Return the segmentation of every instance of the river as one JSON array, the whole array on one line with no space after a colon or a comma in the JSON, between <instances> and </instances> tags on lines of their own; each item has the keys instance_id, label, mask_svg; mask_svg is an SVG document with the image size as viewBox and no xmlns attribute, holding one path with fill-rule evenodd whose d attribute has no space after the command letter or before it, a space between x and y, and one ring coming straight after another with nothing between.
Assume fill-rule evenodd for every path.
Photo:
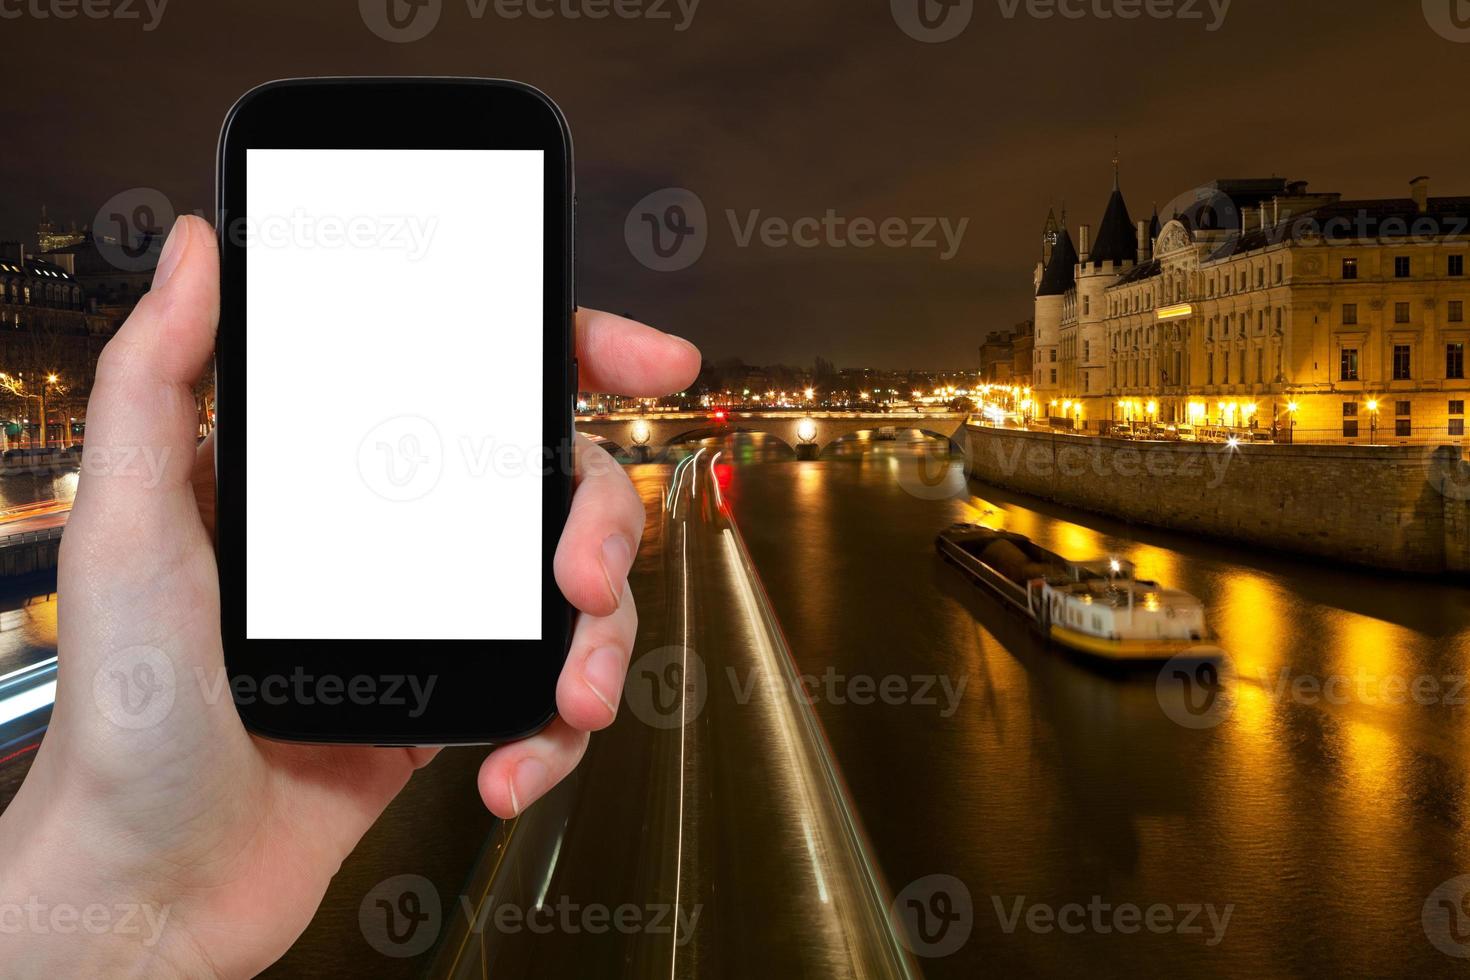
<instances>
[{"instance_id":1,"label":"river","mask_svg":"<svg viewBox=\"0 0 1470 980\"><path fill-rule=\"evenodd\" d=\"M1470 657L1470 593L1463 585L1366 573L1126 524L964 481L957 467L942 481L946 449L913 433L911 441L842 443L815 462L795 462L789 449L758 434L705 444L723 450L716 473L780 620L889 887L955 927L920 960L928 976L1022 975L1169 976L1387 975L1444 971L1457 964L1436 947L1468 941L1445 916L1462 897L1453 878L1470 870L1467 840L1467 661ZM1200 674L1102 670L1041 644L1022 622L934 554L933 535L953 521L981 521L1015 530L1068 557L1119 556L1135 562L1138 574L1200 596L1228 660L1218 684ZM629 467L646 500L669 480L667 464Z\"/></svg>"}]
</instances>

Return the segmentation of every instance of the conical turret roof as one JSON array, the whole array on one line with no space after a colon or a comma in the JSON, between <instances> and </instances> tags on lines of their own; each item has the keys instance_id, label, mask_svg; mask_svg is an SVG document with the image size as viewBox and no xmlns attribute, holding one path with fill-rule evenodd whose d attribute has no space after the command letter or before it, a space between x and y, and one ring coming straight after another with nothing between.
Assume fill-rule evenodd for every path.
<instances>
[{"instance_id":1,"label":"conical turret roof","mask_svg":"<svg viewBox=\"0 0 1470 980\"><path fill-rule=\"evenodd\" d=\"M1045 268L1036 296L1063 295L1075 287L1075 268L1078 261L1078 256L1068 229L1061 227L1059 239Z\"/></svg>"}]
</instances>

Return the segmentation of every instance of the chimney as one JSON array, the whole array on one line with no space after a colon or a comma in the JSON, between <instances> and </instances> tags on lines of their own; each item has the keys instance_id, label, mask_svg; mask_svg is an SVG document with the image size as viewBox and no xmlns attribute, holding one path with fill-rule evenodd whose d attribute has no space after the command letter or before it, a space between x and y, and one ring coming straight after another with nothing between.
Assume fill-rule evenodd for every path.
<instances>
[{"instance_id":1,"label":"chimney","mask_svg":"<svg viewBox=\"0 0 1470 980\"><path fill-rule=\"evenodd\" d=\"M1418 213L1423 214L1427 213L1428 209L1429 177L1425 176L1420 176L1413 179L1410 183L1412 197Z\"/></svg>"},{"instance_id":2,"label":"chimney","mask_svg":"<svg viewBox=\"0 0 1470 980\"><path fill-rule=\"evenodd\" d=\"M1136 235L1138 262L1142 263L1150 259L1149 222L1145 220L1137 220L1136 225Z\"/></svg>"},{"instance_id":3,"label":"chimney","mask_svg":"<svg viewBox=\"0 0 1470 980\"><path fill-rule=\"evenodd\" d=\"M1090 226L1086 224L1081 224L1079 228L1078 250L1079 260L1086 263L1090 250Z\"/></svg>"}]
</instances>

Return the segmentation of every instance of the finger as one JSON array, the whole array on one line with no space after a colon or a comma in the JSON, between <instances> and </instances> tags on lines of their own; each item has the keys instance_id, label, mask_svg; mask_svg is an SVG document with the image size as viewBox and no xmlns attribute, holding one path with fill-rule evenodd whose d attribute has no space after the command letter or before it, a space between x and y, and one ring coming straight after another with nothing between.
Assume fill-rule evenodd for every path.
<instances>
[{"instance_id":1,"label":"finger","mask_svg":"<svg viewBox=\"0 0 1470 980\"><path fill-rule=\"evenodd\" d=\"M615 719L637 627L637 615L632 593L625 592L622 603L612 615L606 617L580 616L574 631L569 655L558 683L557 696L558 713L571 727L585 731L596 731L607 727Z\"/></svg>"},{"instance_id":2,"label":"finger","mask_svg":"<svg viewBox=\"0 0 1470 980\"><path fill-rule=\"evenodd\" d=\"M537 735L496 750L483 763L477 780L485 805L496 815L507 819L517 816L570 773L583 757L590 737L586 732L577 730L558 717Z\"/></svg>"},{"instance_id":3,"label":"finger","mask_svg":"<svg viewBox=\"0 0 1470 980\"><path fill-rule=\"evenodd\" d=\"M644 505L623 468L605 451L591 443L585 436L578 435L574 442L578 484L554 560L555 578L565 597L580 611L595 616L612 616L627 589L627 578L642 535L646 518Z\"/></svg>"},{"instance_id":4,"label":"finger","mask_svg":"<svg viewBox=\"0 0 1470 980\"><path fill-rule=\"evenodd\" d=\"M219 305L219 270L217 246L210 226L200 218L185 215L175 224L161 254L152 287L100 355L88 408L88 437L84 445L83 468L66 538L85 539L88 549L126 548L136 560L130 566L145 574L154 565L151 559L170 560L182 545L195 543L201 530L190 481L196 463L197 409L192 387L202 373L213 348Z\"/></svg>"},{"instance_id":5,"label":"finger","mask_svg":"<svg viewBox=\"0 0 1470 980\"><path fill-rule=\"evenodd\" d=\"M701 366L700 353L694 345L683 339L626 318L595 310L579 309L576 315L576 344L580 373L579 389L635 396L660 396L684 390L696 379Z\"/></svg>"}]
</instances>

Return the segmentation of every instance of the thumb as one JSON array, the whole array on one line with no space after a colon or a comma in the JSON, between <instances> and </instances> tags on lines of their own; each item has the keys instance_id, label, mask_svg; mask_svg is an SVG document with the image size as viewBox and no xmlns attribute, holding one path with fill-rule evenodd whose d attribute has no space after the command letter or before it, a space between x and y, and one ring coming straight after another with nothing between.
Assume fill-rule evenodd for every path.
<instances>
[{"instance_id":1,"label":"thumb","mask_svg":"<svg viewBox=\"0 0 1470 980\"><path fill-rule=\"evenodd\" d=\"M124 571L113 559L125 558L129 575L148 576L181 557L180 552L208 539L203 533L190 482L196 454L197 413L193 387L204 369L213 348L219 308L219 259L212 228L202 219L185 215L175 223L160 256L152 287L101 353L88 409L81 478L64 542L68 557L81 550L88 565L105 563L110 577Z\"/></svg>"},{"instance_id":2,"label":"thumb","mask_svg":"<svg viewBox=\"0 0 1470 980\"><path fill-rule=\"evenodd\" d=\"M89 754L98 768L157 765L160 755L136 750L146 728L155 747L181 732L179 725L192 720L194 734L207 733L207 714L174 710L175 694L195 669L216 677L221 657L215 556L194 499L190 478L196 459L197 416L192 388L210 355L219 314L218 251L210 225L188 215L176 223L161 253L152 288L101 353L89 402L81 472L73 509L62 538L58 572L58 689L49 744ZM187 752L199 739L177 739L175 752ZM126 746L128 751L108 751L108 746Z\"/></svg>"}]
</instances>

